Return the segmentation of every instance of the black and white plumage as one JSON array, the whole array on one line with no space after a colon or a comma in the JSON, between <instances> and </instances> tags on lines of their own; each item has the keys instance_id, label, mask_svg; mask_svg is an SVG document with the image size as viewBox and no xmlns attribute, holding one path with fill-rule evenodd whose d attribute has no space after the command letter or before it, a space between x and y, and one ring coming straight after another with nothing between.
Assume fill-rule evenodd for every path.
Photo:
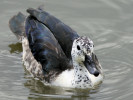
<instances>
[{"instance_id":1,"label":"black and white plumage","mask_svg":"<svg viewBox=\"0 0 133 100\"><path fill-rule=\"evenodd\" d=\"M41 80L46 84L50 84L51 85L67 87L76 88L93 88L93 87L103 81L103 74L101 66L93 50L93 41L88 38L84 36L80 36L73 30L68 26L61 22L60 20L46 12L41 9L35 9L31 8L26 11L30 14L27 18L21 13L20 13L12 18L9 22L10 28L15 34L22 42L23 52L23 60L27 70L35 77L40 79ZM25 31L24 29L25 26Z\"/></svg>"}]
</instances>

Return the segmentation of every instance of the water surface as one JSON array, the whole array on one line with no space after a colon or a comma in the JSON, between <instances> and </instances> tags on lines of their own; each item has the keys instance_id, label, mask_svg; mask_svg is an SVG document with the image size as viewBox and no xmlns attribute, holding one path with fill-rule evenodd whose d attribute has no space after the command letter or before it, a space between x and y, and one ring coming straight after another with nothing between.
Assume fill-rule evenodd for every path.
<instances>
[{"instance_id":1,"label":"water surface","mask_svg":"<svg viewBox=\"0 0 133 100\"><path fill-rule=\"evenodd\" d=\"M132 54L133 46L133 0L1 0L0 5L0 100L73 100L132 100L133 96L133 53ZM105 75L104 81L97 89L93 90L77 90L65 88L44 86L41 82L32 78L25 70L23 64L21 60L21 54L22 50L21 45L17 40L10 30L8 26L8 22L11 17L20 11L27 15L25 10L30 7L35 8L44 3L44 9L60 19L71 27L75 30L81 35L85 35L89 37L94 41L95 47L95 51L103 67Z\"/></svg>"}]
</instances>

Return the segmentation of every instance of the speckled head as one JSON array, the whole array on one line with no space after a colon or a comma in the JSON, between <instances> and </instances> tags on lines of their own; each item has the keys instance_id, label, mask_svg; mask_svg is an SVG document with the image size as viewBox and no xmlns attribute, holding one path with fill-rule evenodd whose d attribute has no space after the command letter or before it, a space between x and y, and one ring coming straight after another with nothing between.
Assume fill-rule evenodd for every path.
<instances>
[{"instance_id":1,"label":"speckled head","mask_svg":"<svg viewBox=\"0 0 133 100\"><path fill-rule=\"evenodd\" d=\"M78 47L80 50L79 46L80 47L83 49L84 53L89 54L91 54L93 51L93 46L94 48L93 41L92 40L85 36L81 36L83 37L78 37L80 38L76 39L76 43L78 43Z\"/></svg>"},{"instance_id":2,"label":"speckled head","mask_svg":"<svg viewBox=\"0 0 133 100\"><path fill-rule=\"evenodd\" d=\"M82 36L74 40L71 53L73 60L75 60L79 62L83 62L85 59L85 55L86 55L90 56L93 52L94 44L93 46L93 41L87 37L86 36Z\"/></svg>"},{"instance_id":3,"label":"speckled head","mask_svg":"<svg viewBox=\"0 0 133 100\"><path fill-rule=\"evenodd\" d=\"M71 53L72 57L72 59L75 63L76 62L80 64L83 64L91 75L94 75L95 77L100 76L98 75L102 73L101 68L101 66L95 54L94 53L94 49L93 51L94 46L93 41L89 38L85 36L82 36L74 40Z\"/></svg>"}]
</instances>

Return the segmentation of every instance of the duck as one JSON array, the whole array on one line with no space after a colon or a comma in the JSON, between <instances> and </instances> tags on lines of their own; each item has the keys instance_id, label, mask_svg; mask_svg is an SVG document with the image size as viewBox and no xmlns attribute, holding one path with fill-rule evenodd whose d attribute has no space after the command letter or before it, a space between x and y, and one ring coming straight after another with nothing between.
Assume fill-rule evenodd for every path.
<instances>
[{"instance_id":1,"label":"duck","mask_svg":"<svg viewBox=\"0 0 133 100\"><path fill-rule=\"evenodd\" d=\"M91 89L94 88L103 81L103 70L101 65L95 53L94 52L94 44L92 40L88 37L84 36L80 36L77 32L57 18L44 10L40 8L35 9L33 8L28 8L27 10L28 16L26 16L22 13L20 12L16 15L13 16L9 21L9 26L11 30L22 44L23 52L22 56L22 60L25 66L27 71L35 78L40 80L41 81L46 85L65 87L72 88L87 88Z\"/></svg>"}]
</instances>

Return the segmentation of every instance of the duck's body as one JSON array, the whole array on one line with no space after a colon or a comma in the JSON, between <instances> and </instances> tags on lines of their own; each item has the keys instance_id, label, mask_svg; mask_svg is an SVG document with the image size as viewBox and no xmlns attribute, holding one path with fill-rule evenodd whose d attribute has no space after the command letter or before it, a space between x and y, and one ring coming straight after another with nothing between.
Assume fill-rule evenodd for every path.
<instances>
[{"instance_id":1,"label":"duck's body","mask_svg":"<svg viewBox=\"0 0 133 100\"><path fill-rule=\"evenodd\" d=\"M58 86L76 88L92 88L96 85L100 83L103 79L102 71L101 66L98 61L96 56L93 51L93 42L89 39L86 37L81 37L74 31L69 27L53 16L44 11L40 9L36 10L37 9L30 9L26 10L30 13L30 16L26 18L26 22L24 25L23 22L19 22L19 17L17 17L23 14L17 14L19 15L13 17L10 21L10 27L13 32L19 37L22 42L23 52L23 60L27 70L35 77L40 79L46 84L48 84ZM15 29L14 25L18 24L16 25L18 25L17 29ZM24 27L25 25L25 29L24 31ZM17 31L20 30L22 31Z\"/></svg>"}]
</instances>

